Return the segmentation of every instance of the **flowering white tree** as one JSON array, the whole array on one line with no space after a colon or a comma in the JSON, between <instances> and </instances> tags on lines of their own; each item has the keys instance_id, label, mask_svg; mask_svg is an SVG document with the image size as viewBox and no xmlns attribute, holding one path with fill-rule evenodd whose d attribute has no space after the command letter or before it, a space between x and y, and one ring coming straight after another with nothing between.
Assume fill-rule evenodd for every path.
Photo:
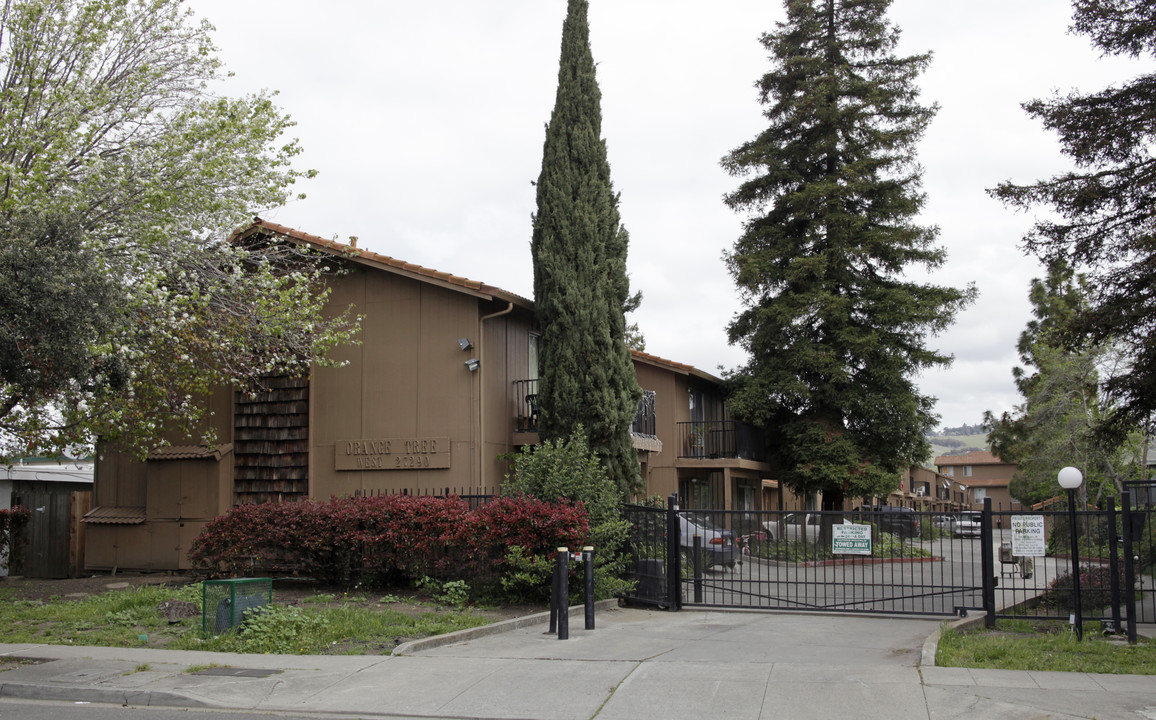
<instances>
[{"instance_id":1,"label":"flowering white tree","mask_svg":"<svg viewBox=\"0 0 1156 720\"><path fill-rule=\"evenodd\" d=\"M99 436L140 454L159 441L165 429L196 433L201 423L201 395L222 384L244 387L264 375L308 372L310 362L324 362L329 349L354 337L358 320L347 313L325 314L327 264L292 246L271 243L245 248L226 243L227 235L257 210L284 204L296 179L312 175L290 166L300 147L282 135L293 125L267 92L235 99L214 94L210 85L222 75L206 22L196 22L177 0L7 0L0 26L0 238L5 252L0 255L0 344L0 457L91 448ZM59 265L71 281L52 287L50 276L27 269ZM72 364L59 363L63 347Z\"/></svg>"}]
</instances>

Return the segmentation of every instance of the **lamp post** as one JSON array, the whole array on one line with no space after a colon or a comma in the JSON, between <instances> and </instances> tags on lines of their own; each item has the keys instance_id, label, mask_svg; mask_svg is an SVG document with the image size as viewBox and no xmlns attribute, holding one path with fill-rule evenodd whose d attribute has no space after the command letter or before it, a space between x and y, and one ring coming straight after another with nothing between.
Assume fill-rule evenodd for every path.
<instances>
[{"instance_id":1,"label":"lamp post","mask_svg":"<svg viewBox=\"0 0 1156 720\"><path fill-rule=\"evenodd\" d=\"M1058 481L1061 487L1067 490L1071 543L1071 572L1073 584L1074 600L1074 624L1077 640L1082 640L1082 620L1077 530L1075 506L1075 493L1083 481L1082 473L1077 468L1069 466L1060 470L1058 474Z\"/></svg>"}]
</instances>

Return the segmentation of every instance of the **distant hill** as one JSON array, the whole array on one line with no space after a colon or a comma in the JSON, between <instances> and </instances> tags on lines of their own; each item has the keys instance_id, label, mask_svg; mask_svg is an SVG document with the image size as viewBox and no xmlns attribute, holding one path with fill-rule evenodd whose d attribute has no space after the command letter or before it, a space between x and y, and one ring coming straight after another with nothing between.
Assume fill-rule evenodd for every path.
<instances>
[{"instance_id":1,"label":"distant hill","mask_svg":"<svg viewBox=\"0 0 1156 720\"><path fill-rule=\"evenodd\" d=\"M943 455L961 455L973 451L980 451L987 450L987 435L983 430L981 425L965 425L953 428L944 427L940 433L927 435L926 438L931 445L931 454L924 464L929 467L933 466L934 458Z\"/></svg>"}]
</instances>

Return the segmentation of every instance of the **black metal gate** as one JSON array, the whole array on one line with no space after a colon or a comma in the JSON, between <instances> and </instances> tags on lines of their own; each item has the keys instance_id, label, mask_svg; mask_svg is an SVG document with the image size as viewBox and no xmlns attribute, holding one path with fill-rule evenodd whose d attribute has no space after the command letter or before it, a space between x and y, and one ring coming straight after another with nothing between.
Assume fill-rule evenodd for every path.
<instances>
[{"instance_id":1,"label":"black metal gate","mask_svg":"<svg viewBox=\"0 0 1156 720\"><path fill-rule=\"evenodd\" d=\"M981 538L962 534L955 536L935 531L936 515L911 511L802 512L698 511L631 506L626 511L633 530L631 547L636 591L627 599L674 609L686 606L930 615L961 615L984 608ZM871 544L847 542L841 526L859 525Z\"/></svg>"},{"instance_id":2,"label":"black metal gate","mask_svg":"<svg viewBox=\"0 0 1156 720\"><path fill-rule=\"evenodd\" d=\"M631 568L637 587L626 599L676 610L686 606L944 616L983 612L991 625L1000 617L1068 619L1073 613L1071 515L1066 508L1038 511L993 511L989 499L982 512L933 513L891 507L839 512L680 511L673 499L668 508L628 506L625 514L631 525ZM1134 494L1126 492L1119 512L1108 498L1104 510L1081 510L1075 513L1083 619L1134 631L1134 622L1156 622L1156 594L1152 584L1156 550L1152 527L1156 491ZM1037 555L1020 555L1032 537L1043 550Z\"/></svg>"}]
</instances>

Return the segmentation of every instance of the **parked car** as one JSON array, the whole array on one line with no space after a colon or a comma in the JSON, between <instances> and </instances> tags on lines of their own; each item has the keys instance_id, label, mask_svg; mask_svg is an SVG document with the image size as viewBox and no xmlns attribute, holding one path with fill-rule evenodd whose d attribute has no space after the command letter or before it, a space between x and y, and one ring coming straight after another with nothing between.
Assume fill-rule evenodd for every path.
<instances>
[{"instance_id":1,"label":"parked car","mask_svg":"<svg viewBox=\"0 0 1156 720\"><path fill-rule=\"evenodd\" d=\"M706 515L694 513L684 514L680 513L680 546L689 552L693 547L693 539L696 534L701 536L706 568L717 566L734 567L739 558L739 549L733 531L715 527Z\"/></svg>"},{"instance_id":2,"label":"parked car","mask_svg":"<svg viewBox=\"0 0 1156 720\"><path fill-rule=\"evenodd\" d=\"M953 515L946 514L932 516L931 521L933 526L942 530L950 531L955 519Z\"/></svg>"},{"instance_id":3,"label":"parked car","mask_svg":"<svg viewBox=\"0 0 1156 720\"><path fill-rule=\"evenodd\" d=\"M881 531L890 533L903 538L917 537L919 533L919 520L914 510L906 507L882 505L884 506L865 506L856 509L858 519L863 522L874 523Z\"/></svg>"},{"instance_id":4,"label":"parked car","mask_svg":"<svg viewBox=\"0 0 1156 720\"><path fill-rule=\"evenodd\" d=\"M814 543L819 539L822 523L822 515L817 513L790 513L777 520L770 520L763 523L763 527L766 531L770 540L779 540L798 541L805 537L807 542ZM842 518L840 522L847 525L852 524L850 520Z\"/></svg>"},{"instance_id":5,"label":"parked car","mask_svg":"<svg viewBox=\"0 0 1156 720\"><path fill-rule=\"evenodd\" d=\"M957 536L980 537L982 528L982 517L981 513L965 512L954 516L950 531Z\"/></svg>"}]
</instances>

